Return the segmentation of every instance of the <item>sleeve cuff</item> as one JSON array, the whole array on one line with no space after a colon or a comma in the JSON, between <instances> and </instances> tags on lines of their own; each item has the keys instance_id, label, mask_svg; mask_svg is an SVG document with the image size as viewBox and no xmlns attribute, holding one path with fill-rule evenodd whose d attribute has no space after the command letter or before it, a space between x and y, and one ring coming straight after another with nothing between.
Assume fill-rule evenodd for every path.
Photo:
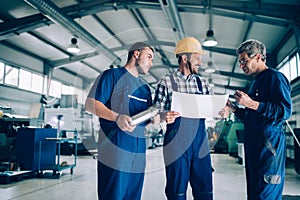
<instances>
[{"instance_id":1,"label":"sleeve cuff","mask_svg":"<svg viewBox=\"0 0 300 200\"><path fill-rule=\"evenodd\" d=\"M259 106L258 107L257 112L262 113L265 108L266 104L263 102L259 102Z\"/></svg>"}]
</instances>

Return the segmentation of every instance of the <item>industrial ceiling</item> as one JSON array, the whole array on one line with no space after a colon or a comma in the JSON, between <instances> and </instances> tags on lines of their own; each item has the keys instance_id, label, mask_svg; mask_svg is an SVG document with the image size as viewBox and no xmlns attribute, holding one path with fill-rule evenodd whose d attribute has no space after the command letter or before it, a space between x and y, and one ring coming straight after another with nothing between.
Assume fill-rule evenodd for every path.
<instances>
[{"instance_id":1,"label":"industrial ceiling","mask_svg":"<svg viewBox=\"0 0 300 200\"><path fill-rule=\"evenodd\" d=\"M154 88L161 77L177 69L177 62L173 53L176 42L184 36L193 36L203 43L208 29L212 29L219 45L213 47L205 47L206 53L203 58L204 62L200 74L208 78L216 94L232 93L237 89L244 89L252 78L245 75L239 67L235 49L242 41L251 38L257 39L266 44L269 67L275 67L289 54L291 49L299 49L300 15L300 1L296 0L203 0L169 0L131 1L117 0L113 1L101 0L0 0L0 44L41 60L53 70L62 70L73 75L87 83L92 83L99 74L110 67L119 67L125 64L128 48L134 43L140 41L148 43L155 48L154 65L151 69L149 74L141 77ZM80 49L79 53L69 53L66 49L73 37L77 38ZM211 67L215 69L215 73L207 73L203 70ZM288 42L292 48L282 49Z\"/></svg>"}]
</instances>

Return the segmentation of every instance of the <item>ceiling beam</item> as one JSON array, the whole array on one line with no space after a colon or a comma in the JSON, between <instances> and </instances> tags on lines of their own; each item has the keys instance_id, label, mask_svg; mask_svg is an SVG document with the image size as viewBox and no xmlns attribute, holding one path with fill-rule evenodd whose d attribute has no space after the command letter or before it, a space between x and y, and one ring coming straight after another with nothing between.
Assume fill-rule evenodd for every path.
<instances>
[{"instance_id":1,"label":"ceiling beam","mask_svg":"<svg viewBox=\"0 0 300 200\"><path fill-rule=\"evenodd\" d=\"M253 22L249 22L247 28L243 37L241 40L241 42L245 41L248 37L251 30L253 26ZM236 57L232 70L232 74L233 72L234 74L235 68L237 65L238 61L238 57ZM236 49L235 51L235 56L236 54Z\"/></svg>"},{"instance_id":2,"label":"ceiling beam","mask_svg":"<svg viewBox=\"0 0 300 200\"><path fill-rule=\"evenodd\" d=\"M131 9L129 10L130 12L134 17L139 24L141 26L148 38L148 39L153 40L155 40L155 36L154 35L150 30L148 25L144 18L138 9Z\"/></svg>"},{"instance_id":3,"label":"ceiling beam","mask_svg":"<svg viewBox=\"0 0 300 200\"><path fill-rule=\"evenodd\" d=\"M204 12L204 7L199 6L199 7L196 6L178 5L180 12L184 12L201 13L205 14L207 13L211 13L211 14L220 16L225 17L239 19L245 21L250 21L262 23L272 25L286 27L292 26L293 22L293 20L276 17L270 17L263 15L265 14L261 14L258 16L254 15L259 13L249 13L249 12L245 10L238 12L233 11L228 8L227 9L215 8L214 6L209 10L205 10Z\"/></svg>"},{"instance_id":4,"label":"ceiling beam","mask_svg":"<svg viewBox=\"0 0 300 200\"><path fill-rule=\"evenodd\" d=\"M232 1L214 0L212 5L213 7L223 9L235 11L237 12L248 13L255 15L262 15L267 17L271 17L285 19L294 20L293 17L298 16L298 15L300 8L299 4L294 3L296 4L278 3L266 2L258 1L260 2L254 1L250 1L252 2L246 1Z\"/></svg>"},{"instance_id":5,"label":"ceiling beam","mask_svg":"<svg viewBox=\"0 0 300 200\"><path fill-rule=\"evenodd\" d=\"M166 21L168 22L170 26L174 33L175 41L176 42L184 37L185 34L180 16L178 10L176 3L174 0L159 0L160 5Z\"/></svg>"},{"instance_id":6,"label":"ceiling beam","mask_svg":"<svg viewBox=\"0 0 300 200\"><path fill-rule=\"evenodd\" d=\"M93 52L93 53L82 54L82 55L71 56L68 58L52 61L50 61L48 62L50 66L51 66L56 69L59 68L60 68L64 65L69 64L75 62L81 61L88 58L93 57L99 54L97 52Z\"/></svg>"},{"instance_id":7,"label":"ceiling beam","mask_svg":"<svg viewBox=\"0 0 300 200\"><path fill-rule=\"evenodd\" d=\"M3 45L10 48L23 54L36 59L43 61L45 61L45 58L39 56L20 47L7 41L0 41L0 44L4 44Z\"/></svg>"},{"instance_id":8,"label":"ceiling beam","mask_svg":"<svg viewBox=\"0 0 300 200\"><path fill-rule=\"evenodd\" d=\"M59 46L49 41L49 39L42 36L42 35L35 31L29 31L28 34L29 34L43 42L48 45L60 51L69 56L73 56L73 54L68 52L66 49Z\"/></svg>"},{"instance_id":9,"label":"ceiling beam","mask_svg":"<svg viewBox=\"0 0 300 200\"><path fill-rule=\"evenodd\" d=\"M203 46L203 50L204 48L205 50L217 53L219 53L232 56L236 56L236 50L234 49L219 47L207 47Z\"/></svg>"},{"instance_id":10,"label":"ceiling beam","mask_svg":"<svg viewBox=\"0 0 300 200\"><path fill-rule=\"evenodd\" d=\"M54 23L50 21L50 20L46 18L41 14L37 14L35 15L26 17L18 19L13 20L5 21L0 24L0 41L4 40L9 38L20 34L26 32L31 31L38 28L43 27Z\"/></svg>"},{"instance_id":11,"label":"ceiling beam","mask_svg":"<svg viewBox=\"0 0 300 200\"><path fill-rule=\"evenodd\" d=\"M81 63L85 65L94 70L100 74L102 73L102 70L100 70L96 67L93 65L92 65L89 63L85 61L80 61Z\"/></svg>"},{"instance_id":12,"label":"ceiling beam","mask_svg":"<svg viewBox=\"0 0 300 200\"><path fill-rule=\"evenodd\" d=\"M131 9L131 14L132 14L143 29L145 32L149 40L152 41L156 40L156 38L155 36L149 28L149 26L145 19L142 15L138 9ZM150 43L146 42L151 45L154 46L155 52L156 50L160 57L160 58L164 64L169 65L170 63L170 62L161 48L159 43L155 45L153 43L149 42ZM154 76L156 79L158 78ZM123 47L124 49L124 46Z\"/></svg>"},{"instance_id":13,"label":"ceiling beam","mask_svg":"<svg viewBox=\"0 0 300 200\"><path fill-rule=\"evenodd\" d=\"M52 21L60 25L65 28L69 31L75 36L79 37L90 45L95 47L96 51L104 55L108 58L114 62L120 62L120 58L113 52L109 50L106 46L99 41L91 34L87 31L70 17L66 14L57 6L51 1L47 0L26 0L27 3L37 9Z\"/></svg>"},{"instance_id":14,"label":"ceiling beam","mask_svg":"<svg viewBox=\"0 0 300 200\"><path fill-rule=\"evenodd\" d=\"M203 45L203 49L214 52L223 54L232 56L236 56L236 50L234 49L219 47L204 47ZM156 45L165 46L175 47L176 44L173 42L171 42L159 40L153 41L155 40L148 40L143 42L148 43L152 45L153 46L158 46ZM131 46L129 45L125 45L123 46L111 48L112 51L119 51L125 49L123 48L127 49Z\"/></svg>"},{"instance_id":15,"label":"ceiling beam","mask_svg":"<svg viewBox=\"0 0 300 200\"><path fill-rule=\"evenodd\" d=\"M140 25L144 31L148 38L149 39L154 40L156 39L154 35L149 28L148 24L147 23L142 15L138 9L130 9L130 11L131 13ZM157 82L159 79L158 77L154 75L150 70L148 73L153 76L154 80L155 78ZM147 82L142 76L141 78L146 82Z\"/></svg>"},{"instance_id":16,"label":"ceiling beam","mask_svg":"<svg viewBox=\"0 0 300 200\"><path fill-rule=\"evenodd\" d=\"M243 37L241 40L241 42L245 41L247 39L251 29L253 27L253 23L251 20L248 24L247 28ZM229 86L231 82L233 75L233 74L237 74L235 73L235 69L237 65L240 66L238 62L238 57L236 57L236 58L233 65L231 73L232 74L230 78L228 80L227 86Z\"/></svg>"},{"instance_id":17,"label":"ceiling beam","mask_svg":"<svg viewBox=\"0 0 300 200\"><path fill-rule=\"evenodd\" d=\"M156 45L165 46L170 46L175 47L175 43L173 42L164 41L160 40L149 40L145 41L140 41L142 42L146 42L144 43L151 44L153 46L158 46ZM127 45L116 47L111 48L112 51L120 51L125 49L129 49L131 45L132 44L127 44Z\"/></svg>"},{"instance_id":18,"label":"ceiling beam","mask_svg":"<svg viewBox=\"0 0 300 200\"><path fill-rule=\"evenodd\" d=\"M161 10L161 6L157 3L145 2L140 1L138 2L129 2L123 3L119 3L114 6L110 3L103 3L96 1L90 1L62 8L61 7L61 11L73 19L78 17L82 17L100 12L111 10L122 9L128 9L139 8ZM8 21L5 21L0 24L0 41L16 35L49 25L54 23L41 14L34 15L17 19ZM279 26L286 27L292 26L294 22L290 19L285 19L280 17L274 18L266 17L263 12L258 16L253 15L256 13L251 13L247 10L243 10L240 12L235 12L230 10L230 8L224 9L213 8L213 4L209 11L212 14L226 17L239 19L247 21L253 21L262 23L267 24ZM186 12L203 13L205 8L201 5L197 6L190 6L186 4L177 4L178 12ZM294 6L290 5L286 10L293 9Z\"/></svg>"},{"instance_id":19,"label":"ceiling beam","mask_svg":"<svg viewBox=\"0 0 300 200\"><path fill-rule=\"evenodd\" d=\"M118 40L118 41L121 45L122 46L126 44L119 38L117 34L112 31L96 14L92 14L92 17L104 28L107 32L113 36L114 36L114 39Z\"/></svg>"},{"instance_id":20,"label":"ceiling beam","mask_svg":"<svg viewBox=\"0 0 300 200\"><path fill-rule=\"evenodd\" d=\"M39 56L20 47L6 41L1 41L1 45L2 44L10 48L22 53L23 54L39 60L44 61L42 62L46 64L44 65L51 66L49 67L54 68L48 63L52 63L48 60L46 60L46 59ZM82 79L85 80L86 78L71 71L66 69L61 69L61 70L71 74L74 75L78 76L77 77ZM32 69L25 67L27 66L21 66L23 67L32 71ZM41 73L40 71L36 71L36 72ZM43 71L44 75L47 75L44 73Z\"/></svg>"}]
</instances>

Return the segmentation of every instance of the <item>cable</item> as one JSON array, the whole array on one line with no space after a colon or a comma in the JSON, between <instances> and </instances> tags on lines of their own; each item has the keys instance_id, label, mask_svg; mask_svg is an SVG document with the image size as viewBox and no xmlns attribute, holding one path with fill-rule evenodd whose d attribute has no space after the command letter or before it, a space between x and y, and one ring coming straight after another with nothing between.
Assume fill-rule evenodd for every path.
<instances>
[{"instance_id":1,"label":"cable","mask_svg":"<svg viewBox=\"0 0 300 200\"><path fill-rule=\"evenodd\" d=\"M300 147L300 143L295 134L293 130L287 120L285 121L293 136L295 140L299 147Z\"/></svg>"}]
</instances>

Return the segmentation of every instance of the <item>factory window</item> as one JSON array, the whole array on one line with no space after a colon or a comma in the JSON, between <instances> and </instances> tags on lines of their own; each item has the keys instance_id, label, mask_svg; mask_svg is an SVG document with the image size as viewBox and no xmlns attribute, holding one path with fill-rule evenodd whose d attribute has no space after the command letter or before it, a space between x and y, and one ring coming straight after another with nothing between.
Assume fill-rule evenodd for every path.
<instances>
[{"instance_id":1,"label":"factory window","mask_svg":"<svg viewBox=\"0 0 300 200\"><path fill-rule=\"evenodd\" d=\"M5 70L5 84L16 86L18 86L18 74L19 70L16 68L12 67L8 65L6 65Z\"/></svg>"},{"instance_id":2,"label":"factory window","mask_svg":"<svg viewBox=\"0 0 300 200\"><path fill-rule=\"evenodd\" d=\"M51 80L50 86L49 95L54 97L59 98L61 97L62 85L60 82L53 80Z\"/></svg>"},{"instance_id":3,"label":"factory window","mask_svg":"<svg viewBox=\"0 0 300 200\"><path fill-rule=\"evenodd\" d=\"M287 78L290 82L291 81L290 78L290 71L289 62L286 62L280 69L279 71L283 73Z\"/></svg>"},{"instance_id":4,"label":"factory window","mask_svg":"<svg viewBox=\"0 0 300 200\"><path fill-rule=\"evenodd\" d=\"M0 62L0 82L2 85L4 78L4 63Z\"/></svg>"},{"instance_id":5,"label":"factory window","mask_svg":"<svg viewBox=\"0 0 300 200\"><path fill-rule=\"evenodd\" d=\"M84 104L83 99L83 90L72 86L62 85L62 94L67 95L77 95L77 100L79 104Z\"/></svg>"},{"instance_id":6,"label":"factory window","mask_svg":"<svg viewBox=\"0 0 300 200\"><path fill-rule=\"evenodd\" d=\"M296 54L296 58L297 72L297 76L300 76L300 60L299 53Z\"/></svg>"},{"instance_id":7,"label":"factory window","mask_svg":"<svg viewBox=\"0 0 300 200\"><path fill-rule=\"evenodd\" d=\"M31 91L36 92L42 94L43 90L43 76L42 76L38 74L32 73L32 78Z\"/></svg>"},{"instance_id":8,"label":"factory window","mask_svg":"<svg viewBox=\"0 0 300 200\"><path fill-rule=\"evenodd\" d=\"M300 71L299 56L297 52L296 54L295 54L289 58L285 59L279 66L279 71L283 73L288 79L290 81L291 81L297 77L300 76Z\"/></svg>"},{"instance_id":9,"label":"factory window","mask_svg":"<svg viewBox=\"0 0 300 200\"><path fill-rule=\"evenodd\" d=\"M31 77L32 73L28 71L20 69L19 80L19 88L27 90L30 90L31 88L31 79L32 81Z\"/></svg>"},{"instance_id":10,"label":"factory window","mask_svg":"<svg viewBox=\"0 0 300 200\"><path fill-rule=\"evenodd\" d=\"M22 69L20 69L19 78L19 88L22 89L27 90L38 93L42 94L43 84L43 78L42 76Z\"/></svg>"},{"instance_id":11,"label":"factory window","mask_svg":"<svg viewBox=\"0 0 300 200\"><path fill-rule=\"evenodd\" d=\"M41 94L48 94L53 97L57 98L61 98L61 94L70 95L78 95L79 103L83 103L82 98L83 100L83 92L81 89L71 86L63 85L60 81L52 80L48 83L47 79L43 75L35 73L22 69L17 68L6 64L7 63L0 62L0 84L5 84L17 87L24 90L30 91ZM48 92L45 91L50 91Z\"/></svg>"},{"instance_id":12,"label":"factory window","mask_svg":"<svg viewBox=\"0 0 300 200\"><path fill-rule=\"evenodd\" d=\"M83 99L83 90L82 89L74 88L74 94L77 95L77 100L79 104L84 104Z\"/></svg>"},{"instance_id":13,"label":"factory window","mask_svg":"<svg viewBox=\"0 0 300 200\"><path fill-rule=\"evenodd\" d=\"M297 67L298 69L297 64L297 60L296 56L293 56L290 61L289 64L290 62L290 70L291 80L295 79L298 75L298 71L297 73L298 70Z\"/></svg>"},{"instance_id":14,"label":"factory window","mask_svg":"<svg viewBox=\"0 0 300 200\"><path fill-rule=\"evenodd\" d=\"M67 95L73 95L74 93L74 87L65 85L63 83L62 88L62 94Z\"/></svg>"}]
</instances>

